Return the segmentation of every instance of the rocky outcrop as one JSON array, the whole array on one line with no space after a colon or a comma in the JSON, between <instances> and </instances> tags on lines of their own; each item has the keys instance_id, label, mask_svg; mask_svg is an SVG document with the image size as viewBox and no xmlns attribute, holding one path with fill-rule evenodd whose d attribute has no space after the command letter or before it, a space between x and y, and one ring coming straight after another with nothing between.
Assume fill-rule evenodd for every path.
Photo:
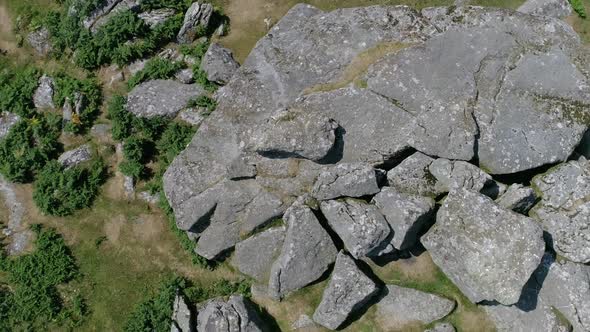
<instances>
[{"instance_id":1,"label":"rocky outcrop","mask_svg":"<svg viewBox=\"0 0 590 332\"><path fill-rule=\"evenodd\" d=\"M320 206L321 211L327 220L330 226L342 240L346 248L351 255L357 259L375 255L383 248L385 240L390 237L391 229L384 217L374 205L370 205L358 200L348 198L343 200L334 200L322 202Z\"/></svg>"},{"instance_id":2,"label":"rocky outcrop","mask_svg":"<svg viewBox=\"0 0 590 332\"><path fill-rule=\"evenodd\" d=\"M541 261L545 246L541 229L534 220L500 207L487 197L464 188L451 192L438 212L436 223L421 240L423 244L429 252L434 262L472 302L476 303L484 300L495 301L508 305L516 303L523 287Z\"/></svg>"},{"instance_id":3,"label":"rocky outcrop","mask_svg":"<svg viewBox=\"0 0 590 332\"><path fill-rule=\"evenodd\" d=\"M141 19L149 26L153 28L160 24L165 22L168 18L172 17L175 13L173 9L166 8L162 8L140 13L138 16Z\"/></svg>"},{"instance_id":4,"label":"rocky outcrop","mask_svg":"<svg viewBox=\"0 0 590 332\"><path fill-rule=\"evenodd\" d=\"M55 84L54 79L44 74L39 80L39 85L36 90L33 96L33 101L36 108L43 109L54 109L55 107L53 102L54 86Z\"/></svg>"},{"instance_id":5,"label":"rocky outcrop","mask_svg":"<svg viewBox=\"0 0 590 332\"><path fill-rule=\"evenodd\" d=\"M20 117L16 114L8 112L1 112L0 115L0 140L7 136L10 132L10 129L20 121Z\"/></svg>"},{"instance_id":6,"label":"rocky outcrop","mask_svg":"<svg viewBox=\"0 0 590 332\"><path fill-rule=\"evenodd\" d=\"M405 159L397 166L387 173L387 178L390 186L395 188L399 191L405 193L423 196L435 197L444 193L441 187L436 186L437 180L430 171L430 165L436 160L419 152L417 152Z\"/></svg>"},{"instance_id":7,"label":"rocky outcrop","mask_svg":"<svg viewBox=\"0 0 590 332\"><path fill-rule=\"evenodd\" d=\"M283 226L269 229L238 243L235 247L235 252L230 264L241 272L251 277L260 282L264 282L268 281L271 266L281 252L281 250L285 236L286 228Z\"/></svg>"},{"instance_id":8,"label":"rocky outcrop","mask_svg":"<svg viewBox=\"0 0 590 332\"><path fill-rule=\"evenodd\" d=\"M103 26L114 16L127 10L136 11L140 8L141 0L106 0L99 3L99 5L91 12L89 16L83 19L82 24L85 28L90 30L92 33L96 33Z\"/></svg>"},{"instance_id":9,"label":"rocky outcrop","mask_svg":"<svg viewBox=\"0 0 590 332\"><path fill-rule=\"evenodd\" d=\"M312 189L312 196L320 200L328 200L344 196L353 197L360 197L377 193L379 190L376 173L375 169L369 165L361 163L344 163L331 167L320 173Z\"/></svg>"},{"instance_id":10,"label":"rocky outcrop","mask_svg":"<svg viewBox=\"0 0 590 332\"><path fill-rule=\"evenodd\" d=\"M575 262L585 263L590 262L590 228L587 221L590 217L590 162L583 158L577 161L572 161L558 166L539 176L535 177L532 183L533 187L541 197L541 201L530 212L531 216L541 222L544 228L551 236L553 247L557 253Z\"/></svg>"},{"instance_id":11,"label":"rocky outcrop","mask_svg":"<svg viewBox=\"0 0 590 332\"><path fill-rule=\"evenodd\" d=\"M287 231L281 253L276 261L272 265L269 283L269 294L276 299L280 299L288 293L301 288L318 279L336 259L337 250L327 231L321 226L311 209L303 204L302 200L298 200L295 204L288 209L283 219L287 225Z\"/></svg>"},{"instance_id":12,"label":"rocky outcrop","mask_svg":"<svg viewBox=\"0 0 590 332\"><path fill-rule=\"evenodd\" d=\"M213 12L213 6L208 3L194 2L187 11L184 18L183 24L177 36L177 41L180 43L191 43L197 36L198 29L207 29Z\"/></svg>"},{"instance_id":13,"label":"rocky outcrop","mask_svg":"<svg viewBox=\"0 0 590 332\"><path fill-rule=\"evenodd\" d=\"M59 156L58 161L65 169L68 169L79 165L85 162L90 160L92 158L90 146L86 144L75 149L71 150L65 152Z\"/></svg>"},{"instance_id":14,"label":"rocky outcrop","mask_svg":"<svg viewBox=\"0 0 590 332\"><path fill-rule=\"evenodd\" d=\"M373 203L377 206L386 219L393 231L393 237L390 244L396 249L403 250L411 248L417 243L419 234L431 220L431 212L434 208L435 202L433 198L410 194L402 193L392 187L384 187L373 199Z\"/></svg>"},{"instance_id":15,"label":"rocky outcrop","mask_svg":"<svg viewBox=\"0 0 590 332\"><path fill-rule=\"evenodd\" d=\"M181 294L177 293L173 305L173 311L171 328L171 332L195 332L194 325L195 325L194 318L184 298Z\"/></svg>"},{"instance_id":16,"label":"rocky outcrop","mask_svg":"<svg viewBox=\"0 0 590 332\"><path fill-rule=\"evenodd\" d=\"M517 9L520 12L536 15L547 16L558 18L564 18L572 14L573 10L568 0L528 0Z\"/></svg>"},{"instance_id":17,"label":"rocky outcrop","mask_svg":"<svg viewBox=\"0 0 590 332\"><path fill-rule=\"evenodd\" d=\"M190 100L205 94L204 89L197 84L189 85L180 83L173 80L151 80L143 83L135 87L129 94L127 100L127 110L138 117L147 118L152 118L157 116L170 117L176 116L181 110L185 108Z\"/></svg>"},{"instance_id":18,"label":"rocky outcrop","mask_svg":"<svg viewBox=\"0 0 590 332\"><path fill-rule=\"evenodd\" d=\"M432 294L409 288L400 287L395 285L387 285L385 295L377 304L377 310L376 319L382 326L384 330L389 330L395 328L402 328L409 324L415 323L428 324L437 320L441 319L451 313L455 306L455 301L451 300Z\"/></svg>"},{"instance_id":19,"label":"rocky outcrop","mask_svg":"<svg viewBox=\"0 0 590 332\"><path fill-rule=\"evenodd\" d=\"M497 204L502 207L508 209L524 214L526 214L535 203L536 201L536 197L534 191L531 187L526 187L520 184L513 184L508 187L505 193L500 196L496 201Z\"/></svg>"},{"instance_id":20,"label":"rocky outcrop","mask_svg":"<svg viewBox=\"0 0 590 332\"><path fill-rule=\"evenodd\" d=\"M436 185L440 188L440 191L447 192L454 189L463 188L478 192L482 190L486 185L493 182L492 177L477 167L465 161L452 161L442 158L440 158L433 161L429 166L430 173L435 177L437 181Z\"/></svg>"},{"instance_id":21,"label":"rocky outcrop","mask_svg":"<svg viewBox=\"0 0 590 332\"><path fill-rule=\"evenodd\" d=\"M38 55L43 56L47 56L52 50L52 46L50 37L50 33L48 29L43 27L29 33L26 38L28 42Z\"/></svg>"},{"instance_id":22,"label":"rocky outcrop","mask_svg":"<svg viewBox=\"0 0 590 332\"><path fill-rule=\"evenodd\" d=\"M232 295L227 302L220 299L209 300L198 313L196 331L202 331L239 332L262 332L264 329L261 321L252 303L247 299L240 295Z\"/></svg>"},{"instance_id":23,"label":"rocky outcrop","mask_svg":"<svg viewBox=\"0 0 590 332\"><path fill-rule=\"evenodd\" d=\"M330 281L323 294L322 299L315 311L313 317L314 321L323 326L333 330L338 329L352 313L356 312L364 306L379 290L378 285L361 271L353 259L341 251L338 255L334 269Z\"/></svg>"},{"instance_id":24,"label":"rocky outcrop","mask_svg":"<svg viewBox=\"0 0 590 332\"><path fill-rule=\"evenodd\" d=\"M234 59L232 51L224 47L217 43L212 43L203 57L201 63L200 67L207 75L207 79L212 82L223 85L227 84L239 67L239 63Z\"/></svg>"}]
</instances>

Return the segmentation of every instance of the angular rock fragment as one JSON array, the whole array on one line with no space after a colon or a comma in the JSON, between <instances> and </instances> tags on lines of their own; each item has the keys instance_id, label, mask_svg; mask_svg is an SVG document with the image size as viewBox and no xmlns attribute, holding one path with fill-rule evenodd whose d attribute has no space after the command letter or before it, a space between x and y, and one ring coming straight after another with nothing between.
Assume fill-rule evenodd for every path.
<instances>
[{"instance_id":1,"label":"angular rock fragment","mask_svg":"<svg viewBox=\"0 0 590 332\"><path fill-rule=\"evenodd\" d=\"M55 84L54 79L48 76L44 75L39 79L39 85L35 92L33 96L33 100L35 107L41 109L48 108L52 109L56 107L53 102L54 86Z\"/></svg>"},{"instance_id":2,"label":"angular rock fragment","mask_svg":"<svg viewBox=\"0 0 590 332\"><path fill-rule=\"evenodd\" d=\"M534 15L547 16L558 18L564 18L572 14L573 10L568 0L528 0L518 8L517 11L525 13Z\"/></svg>"},{"instance_id":3,"label":"angular rock fragment","mask_svg":"<svg viewBox=\"0 0 590 332\"><path fill-rule=\"evenodd\" d=\"M179 112L186 107L188 102L192 99L201 96L205 94L204 89L196 84L189 85L180 83L173 80L151 80L143 83L135 87L129 94L127 100L127 110L137 116L144 118L152 118L156 116L173 117Z\"/></svg>"},{"instance_id":4,"label":"angular rock fragment","mask_svg":"<svg viewBox=\"0 0 590 332\"><path fill-rule=\"evenodd\" d=\"M194 82L193 72L191 68L187 68L181 70L175 74L175 79L184 84L190 84Z\"/></svg>"},{"instance_id":5,"label":"angular rock fragment","mask_svg":"<svg viewBox=\"0 0 590 332\"><path fill-rule=\"evenodd\" d=\"M59 156L58 161L65 169L68 169L79 165L91 159L92 155L91 154L90 146L86 144L75 149L71 150L65 152Z\"/></svg>"},{"instance_id":6,"label":"angular rock fragment","mask_svg":"<svg viewBox=\"0 0 590 332\"><path fill-rule=\"evenodd\" d=\"M200 68L207 74L207 79L212 82L222 85L227 84L240 66L238 62L234 59L232 51L224 47L217 43L212 43L203 57Z\"/></svg>"},{"instance_id":7,"label":"angular rock fragment","mask_svg":"<svg viewBox=\"0 0 590 332\"><path fill-rule=\"evenodd\" d=\"M184 297L180 294L177 293L173 305L173 312L172 319L171 332L194 332L194 325L193 316L185 301Z\"/></svg>"},{"instance_id":8,"label":"angular rock fragment","mask_svg":"<svg viewBox=\"0 0 590 332\"><path fill-rule=\"evenodd\" d=\"M253 236L239 243L235 247L235 252L231 262L232 266L236 267L239 271L255 279L260 282L267 282L272 264L280 253L285 235L286 227L275 227Z\"/></svg>"},{"instance_id":9,"label":"angular rock fragment","mask_svg":"<svg viewBox=\"0 0 590 332\"><path fill-rule=\"evenodd\" d=\"M315 161L319 161L328 155L335 142L335 131L339 125L334 121L320 114L291 110L278 113L257 129L251 138L252 149L264 156L275 158L300 157Z\"/></svg>"},{"instance_id":10,"label":"angular rock fragment","mask_svg":"<svg viewBox=\"0 0 590 332\"><path fill-rule=\"evenodd\" d=\"M541 222L545 230L550 233L555 251L561 255L575 262L585 263L590 262L590 227L588 227L588 221L590 217L590 162L583 158L577 161L574 160L560 165L533 179L532 186L541 197L541 201L530 211L530 215Z\"/></svg>"},{"instance_id":11,"label":"angular rock fragment","mask_svg":"<svg viewBox=\"0 0 590 332\"><path fill-rule=\"evenodd\" d=\"M323 171L318 177L312 189L312 196L320 200L328 200L344 196L353 197L359 197L374 194L379 191L376 175L374 168L369 165L362 163L342 163Z\"/></svg>"},{"instance_id":12,"label":"angular rock fragment","mask_svg":"<svg viewBox=\"0 0 590 332\"><path fill-rule=\"evenodd\" d=\"M51 42L49 30L45 27L41 28L29 33L27 36L27 41L36 52L39 55L43 56L47 56L51 52L53 48Z\"/></svg>"},{"instance_id":13,"label":"angular rock fragment","mask_svg":"<svg viewBox=\"0 0 590 332\"><path fill-rule=\"evenodd\" d=\"M209 26L209 22L213 13L213 7L211 4L198 2L194 2L185 14L183 24L177 36L177 41L180 43L191 43L197 36L199 29L207 29Z\"/></svg>"},{"instance_id":14,"label":"angular rock fragment","mask_svg":"<svg viewBox=\"0 0 590 332\"><path fill-rule=\"evenodd\" d=\"M387 285L387 291L385 295L377 304L377 314L376 318L384 330L396 328L401 328L405 325L417 322L424 324L428 324L434 321L441 319L451 313L455 306L455 301L444 298L440 296L409 288L406 288L394 285Z\"/></svg>"},{"instance_id":15,"label":"angular rock fragment","mask_svg":"<svg viewBox=\"0 0 590 332\"><path fill-rule=\"evenodd\" d=\"M152 28L166 21L166 20L174 15L174 10L169 8L163 8L161 9L157 9L142 13L138 14L138 17L143 20L146 24Z\"/></svg>"},{"instance_id":16,"label":"angular rock fragment","mask_svg":"<svg viewBox=\"0 0 590 332\"><path fill-rule=\"evenodd\" d=\"M493 183L492 177L477 167L465 161L452 161L442 158L434 160L430 165L429 168L430 173L437 179L437 186L443 191L447 192L454 189L463 188L474 191L479 192L489 183Z\"/></svg>"},{"instance_id":17,"label":"angular rock fragment","mask_svg":"<svg viewBox=\"0 0 590 332\"><path fill-rule=\"evenodd\" d=\"M541 261L545 245L541 229L534 220L498 206L489 197L464 189L450 192L437 214L437 222L422 239L423 244L429 252L434 262L472 302L476 303L485 300L496 301L509 306L518 301L523 287Z\"/></svg>"},{"instance_id":18,"label":"angular rock fragment","mask_svg":"<svg viewBox=\"0 0 590 332\"><path fill-rule=\"evenodd\" d=\"M379 209L393 230L393 238L391 241L393 247L399 250L405 250L414 246L418 240L418 235L430 221L432 211L435 205L434 199L427 197L410 194L402 193L392 187L383 187L381 191L373 198L373 202Z\"/></svg>"},{"instance_id":19,"label":"angular rock fragment","mask_svg":"<svg viewBox=\"0 0 590 332\"><path fill-rule=\"evenodd\" d=\"M497 200L496 198L496 203L503 208L512 210L519 213L526 214L535 203L536 201L536 197L533 189L529 187L526 187L520 184L514 184L509 186L505 193L501 195Z\"/></svg>"},{"instance_id":20,"label":"angular rock fragment","mask_svg":"<svg viewBox=\"0 0 590 332\"><path fill-rule=\"evenodd\" d=\"M280 299L288 293L299 289L320 278L322 275L335 260L337 254L337 250L331 238L310 209L299 200L288 209L283 218L287 225L287 232L280 256L272 265L269 283L269 294L276 299Z\"/></svg>"},{"instance_id":21,"label":"angular rock fragment","mask_svg":"<svg viewBox=\"0 0 590 332\"><path fill-rule=\"evenodd\" d=\"M264 329L261 321L252 303L247 299L240 295L232 295L227 302L220 299L216 299L208 301L203 308L198 311L196 331L248 332L262 332Z\"/></svg>"},{"instance_id":22,"label":"angular rock fragment","mask_svg":"<svg viewBox=\"0 0 590 332\"><path fill-rule=\"evenodd\" d=\"M387 173L388 185L395 188L400 192L424 196L435 197L445 192L440 187L436 185L437 180L430 172L429 166L436 160L420 152L416 152L409 157L402 161L399 165L395 167Z\"/></svg>"},{"instance_id":23,"label":"angular rock fragment","mask_svg":"<svg viewBox=\"0 0 590 332\"><path fill-rule=\"evenodd\" d=\"M358 200L348 198L343 200L334 200L321 202L321 210L331 228L335 231L342 240L346 248L352 256L358 259L368 256L374 255L381 249L391 233L391 229L384 217L374 205L370 205Z\"/></svg>"},{"instance_id":24,"label":"angular rock fragment","mask_svg":"<svg viewBox=\"0 0 590 332\"><path fill-rule=\"evenodd\" d=\"M323 326L333 330L338 329L346 320L350 315L363 307L379 290L377 284L372 280L358 267L353 259L341 251L337 257L335 266L330 281L323 294L322 299L313 316L314 321Z\"/></svg>"},{"instance_id":25,"label":"angular rock fragment","mask_svg":"<svg viewBox=\"0 0 590 332\"><path fill-rule=\"evenodd\" d=\"M8 112L1 112L0 115L0 140L7 136L10 133L10 129L20 120L20 116L16 114Z\"/></svg>"}]
</instances>

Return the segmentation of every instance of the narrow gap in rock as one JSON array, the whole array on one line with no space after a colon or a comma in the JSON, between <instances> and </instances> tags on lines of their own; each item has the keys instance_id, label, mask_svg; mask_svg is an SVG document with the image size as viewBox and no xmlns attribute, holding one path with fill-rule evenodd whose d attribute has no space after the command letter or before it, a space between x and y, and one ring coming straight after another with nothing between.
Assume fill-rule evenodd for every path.
<instances>
[{"instance_id":1,"label":"narrow gap in rock","mask_svg":"<svg viewBox=\"0 0 590 332\"><path fill-rule=\"evenodd\" d=\"M337 234L329 225L327 219L319 209L315 210L311 209L314 214L318 220L321 226L324 228L331 238L338 251L341 250L346 249L344 248L344 244L343 242Z\"/></svg>"},{"instance_id":2,"label":"narrow gap in rock","mask_svg":"<svg viewBox=\"0 0 590 332\"><path fill-rule=\"evenodd\" d=\"M416 149L410 147L410 148L405 149L399 153L395 155L389 157L382 162L384 163L378 164L374 167L386 171L388 171L394 168L400 164L404 160L409 157L417 151Z\"/></svg>"},{"instance_id":3,"label":"narrow gap in rock","mask_svg":"<svg viewBox=\"0 0 590 332\"><path fill-rule=\"evenodd\" d=\"M514 173L508 174L500 174L492 175L493 179L499 182L509 185L513 184L518 183L528 186L531 182L533 178L537 175L544 173L552 167L558 163L552 163L554 164L549 164L541 166L531 169Z\"/></svg>"}]
</instances>

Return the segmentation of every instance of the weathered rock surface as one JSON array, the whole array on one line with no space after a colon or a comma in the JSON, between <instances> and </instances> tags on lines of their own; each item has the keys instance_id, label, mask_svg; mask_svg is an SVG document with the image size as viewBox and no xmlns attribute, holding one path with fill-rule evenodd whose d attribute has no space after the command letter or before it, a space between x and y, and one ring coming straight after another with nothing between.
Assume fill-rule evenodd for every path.
<instances>
[{"instance_id":1,"label":"weathered rock surface","mask_svg":"<svg viewBox=\"0 0 590 332\"><path fill-rule=\"evenodd\" d=\"M590 229L588 222L590 215L590 162L583 158L577 161L572 161L558 166L541 175L534 178L532 184L535 189L541 196L541 200L530 212L531 216L541 221L545 230L551 234L554 250L561 255L575 262L585 263L590 262Z\"/></svg>"},{"instance_id":2,"label":"weathered rock surface","mask_svg":"<svg viewBox=\"0 0 590 332\"><path fill-rule=\"evenodd\" d=\"M269 229L259 234L253 236L239 243L235 247L235 252L231 264L241 272L261 282L267 282L272 264L280 253L285 236L286 228L282 226Z\"/></svg>"},{"instance_id":3,"label":"weathered rock surface","mask_svg":"<svg viewBox=\"0 0 590 332\"><path fill-rule=\"evenodd\" d=\"M429 222L431 218L431 212L434 208L435 202L433 198L410 194L402 193L392 187L384 187L373 199L373 203L377 206L393 230L393 238L391 242L394 248L400 250L409 249L417 243L419 234Z\"/></svg>"},{"instance_id":4,"label":"weathered rock surface","mask_svg":"<svg viewBox=\"0 0 590 332\"><path fill-rule=\"evenodd\" d=\"M446 322L441 322L443 323L437 323L431 328L424 331L425 332L454 332L456 331L455 327L451 324Z\"/></svg>"},{"instance_id":5,"label":"weathered rock surface","mask_svg":"<svg viewBox=\"0 0 590 332\"><path fill-rule=\"evenodd\" d=\"M138 17L144 21L147 25L153 28L159 24L164 23L168 18L172 17L175 13L173 9L165 8L157 9L145 12L138 14Z\"/></svg>"},{"instance_id":6,"label":"weathered rock surface","mask_svg":"<svg viewBox=\"0 0 590 332\"><path fill-rule=\"evenodd\" d=\"M331 228L335 231L342 240L346 248L351 255L357 259L377 254L383 246L385 241L390 236L391 230L386 220L376 207L355 199L346 199L342 200L334 200L321 202L321 210Z\"/></svg>"},{"instance_id":7,"label":"weathered rock surface","mask_svg":"<svg viewBox=\"0 0 590 332\"><path fill-rule=\"evenodd\" d=\"M278 299L290 292L301 288L318 279L336 259L337 250L327 231L322 227L310 208L304 205L301 198L287 210L283 218L287 225L287 231L280 255L272 265L269 283L269 295Z\"/></svg>"},{"instance_id":8,"label":"weathered rock surface","mask_svg":"<svg viewBox=\"0 0 590 332\"><path fill-rule=\"evenodd\" d=\"M501 195L497 200L496 198L496 203L503 208L508 209L524 214L526 214L535 203L536 201L536 197L534 191L531 187L526 187L520 184L513 184L508 187L505 193Z\"/></svg>"},{"instance_id":9,"label":"weathered rock surface","mask_svg":"<svg viewBox=\"0 0 590 332\"><path fill-rule=\"evenodd\" d=\"M323 294L322 299L313 316L313 320L319 324L330 329L334 330L340 327L350 315L363 307L379 290L377 284L362 272L351 257L341 251L337 257L335 266L330 281Z\"/></svg>"},{"instance_id":10,"label":"weathered rock surface","mask_svg":"<svg viewBox=\"0 0 590 332\"><path fill-rule=\"evenodd\" d=\"M200 28L208 28L210 19L213 13L213 7L211 4L199 2L194 2L185 14L183 24L177 36L177 41L180 43L190 43L196 38L196 34Z\"/></svg>"},{"instance_id":11,"label":"weathered rock surface","mask_svg":"<svg viewBox=\"0 0 590 332\"><path fill-rule=\"evenodd\" d=\"M478 192L482 190L488 183L493 183L492 177L477 167L465 161L452 161L442 158L440 158L433 161L429 166L429 171L437 180L437 185L442 191L447 192L454 189L463 188Z\"/></svg>"},{"instance_id":12,"label":"weathered rock surface","mask_svg":"<svg viewBox=\"0 0 590 332\"><path fill-rule=\"evenodd\" d=\"M171 328L171 332L194 332L194 325L193 316L185 301L184 297L180 294L177 293L174 302L173 307L173 311Z\"/></svg>"},{"instance_id":13,"label":"weathered rock surface","mask_svg":"<svg viewBox=\"0 0 590 332\"><path fill-rule=\"evenodd\" d=\"M16 124L17 124L21 117L16 114L8 112L1 112L0 115L0 140L7 136L9 133L11 128Z\"/></svg>"},{"instance_id":14,"label":"weathered rock surface","mask_svg":"<svg viewBox=\"0 0 590 332\"><path fill-rule=\"evenodd\" d=\"M74 115L78 116L82 113L86 106L86 99L84 95L78 92L75 92L73 98L73 103L67 96L62 109L62 116L64 121L69 122L73 120Z\"/></svg>"},{"instance_id":15,"label":"weathered rock surface","mask_svg":"<svg viewBox=\"0 0 590 332\"><path fill-rule=\"evenodd\" d=\"M569 1L565 0L528 0L517 9L520 12L536 15L554 17L559 18L563 18L571 15L573 11Z\"/></svg>"},{"instance_id":16,"label":"weathered rock surface","mask_svg":"<svg viewBox=\"0 0 590 332\"><path fill-rule=\"evenodd\" d=\"M84 162L88 161L92 158L90 146L86 144L75 149L67 151L60 155L57 161L66 169L77 166Z\"/></svg>"},{"instance_id":17,"label":"weathered rock surface","mask_svg":"<svg viewBox=\"0 0 590 332\"><path fill-rule=\"evenodd\" d=\"M242 296L232 295L227 302L220 299L210 300L203 308L199 310L197 318L197 331L243 332L263 332L263 326L253 305L250 301L246 299Z\"/></svg>"},{"instance_id":18,"label":"weathered rock surface","mask_svg":"<svg viewBox=\"0 0 590 332\"><path fill-rule=\"evenodd\" d=\"M38 55L46 56L52 51L52 47L49 30L43 27L31 32L27 36L27 40L28 42Z\"/></svg>"},{"instance_id":19,"label":"weathered rock surface","mask_svg":"<svg viewBox=\"0 0 590 332\"><path fill-rule=\"evenodd\" d=\"M395 285L387 285L387 290L385 295L377 304L377 311L376 318L385 330L396 328L401 328L405 325L418 322L424 324L428 324L434 321L441 319L451 313L455 306L455 302L451 300L432 294L409 288L400 287Z\"/></svg>"},{"instance_id":20,"label":"weathered rock surface","mask_svg":"<svg viewBox=\"0 0 590 332\"><path fill-rule=\"evenodd\" d=\"M39 80L39 85L35 92L33 96L33 100L35 107L40 109L47 108L51 108L51 109L55 108L53 101L54 87L55 83L53 79L49 76L43 75Z\"/></svg>"},{"instance_id":21,"label":"weathered rock surface","mask_svg":"<svg viewBox=\"0 0 590 332\"><path fill-rule=\"evenodd\" d=\"M194 126L200 125L207 116L209 112L204 108L185 108L178 113L178 119L183 121Z\"/></svg>"},{"instance_id":22,"label":"weathered rock surface","mask_svg":"<svg viewBox=\"0 0 590 332\"><path fill-rule=\"evenodd\" d=\"M114 16L127 10L136 11L139 9L141 1L139 0L107 0L99 3L96 9L87 17L83 19L82 23L85 28L89 29L92 33L96 33L103 26Z\"/></svg>"},{"instance_id":23,"label":"weathered rock surface","mask_svg":"<svg viewBox=\"0 0 590 332\"><path fill-rule=\"evenodd\" d=\"M422 238L422 242L429 252L433 260L472 302L476 303L484 300L497 301L508 306L517 302L523 287L541 261L545 246L541 229L534 220L500 207L487 197L465 189L450 192L437 214L436 224Z\"/></svg>"},{"instance_id":24,"label":"weathered rock surface","mask_svg":"<svg viewBox=\"0 0 590 332\"><path fill-rule=\"evenodd\" d=\"M417 152L405 159L397 166L387 173L387 177L389 185L404 193L413 194L423 196L435 197L445 192L440 187L436 185L437 179L430 172L430 165L436 160L419 152Z\"/></svg>"},{"instance_id":25,"label":"weathered rock surface","mask_svg":"<svg viewBox=\"0 0 590 332\"><path fill-rule=\"evenodd\" d=\"M339 126L335 121L320 114L292 110L279 112L258 128L256 128L254 133L250 142L253 150L262 155L274 158L300 157L315 161L319 161L326 157L333 147L336 138L335 131Z\"/></svg>"},{"instance_id":26,"label":"weathered rock surface","mask_svg":"<svg viewBox=\"0 0 590 332\"><path fill-rule=\"evenodd\" d=\"M175 79L184 84L190 84L194 82L193 72L191 68L187 68L181 70L175 74Z\"/></svg>"},{"instance_id":27,"label":"weathered rock surface","mask_svg":"<svg viewBox=\"0 0 590 332\"><path fill-rule=\"evenodd\" d=\"M206 73L209 81L223 85L227 84L240 66L238 62L234 59L232 51L224 47L217 43L212 43L203 57L200 68Z\"/></svg>"},{"instance_id":28,"label":"weathered rock surface","mask_svg":"<svg viewBox=\"0 0 590 332\"><path fill-rule=\"evenodd\" d=\"M375 169L368 164L360 163L342 163L323 171L318 177L312 189L312 195L319 200L328 200L344 196L353 197L360 197L377 193L379 190Z\"/></svg>"},{"instance_id":29,"label":"weathered rock surface","mask_svg":"<svg viewBox=\"0 0 590 332\"><path fill-rule=\"evenodd\" d=\"M139 117L148 118L159 116L174 117L179 112L186 107L190 99L205 95L204 89L197 84L189 85L180 83L173 80L151 80L143 83L135 87L129 94L127 100L127 110L135 115Z\"/></svg>"}]
</instances>

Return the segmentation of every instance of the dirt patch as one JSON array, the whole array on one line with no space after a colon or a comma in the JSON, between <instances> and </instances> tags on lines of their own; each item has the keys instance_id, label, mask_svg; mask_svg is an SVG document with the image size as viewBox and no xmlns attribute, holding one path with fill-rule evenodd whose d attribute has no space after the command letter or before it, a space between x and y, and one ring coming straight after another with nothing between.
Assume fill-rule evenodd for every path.
<instances>
[{"instance_id":1,"label":"dirt patch","mask_svg":"<svg viewBox=\"0 0 590 332\"><path fill-rule=\"evenodd\" d=\"M6 51L11 54L17 47L17 44L12 33L12 21L8 13L6 6L0 2L0 54L2 51Z\"/></svg>"},{"instance_id":2,"label":"dirt patch","mask_svg":"<svg viewBox=\"0 0 590 332\"><path fill-rule=\"evenodd\" d=\"M413 256L407 259L401 259L390 263L382 267L375 264L370 264L375 274L379 276L385 283L394 283L403 280L413 280L423 282L434 282L437 270L436 266L427 252L425 252L417 256Z\"/></svg>"},{"instance_id":3,"label":"dirt patch","mask_svg":"<svg viewBox=\"0 0 590 332\"><path fill-rule=\"evenodd\" d=\"M104 227L104 231L105 235L110 243L114 245L119 245L119 239L123 225L125 224L125 217L121 215L118 215L105 222Z\"/></svg>"}]
</instances>

